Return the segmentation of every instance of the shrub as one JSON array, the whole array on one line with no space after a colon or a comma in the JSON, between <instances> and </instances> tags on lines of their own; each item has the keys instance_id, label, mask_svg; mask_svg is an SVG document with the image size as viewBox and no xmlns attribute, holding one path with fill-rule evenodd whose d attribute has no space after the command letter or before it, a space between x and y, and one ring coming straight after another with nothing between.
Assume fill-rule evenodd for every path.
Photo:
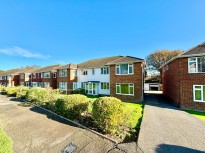
<instances>
[{"instance_id":1,"label":"shrub","mask_svg":"<svg viewBox=\"0 0 205 153\"><path fill-rule=\"evenodd\" d=\"M89 100L86 96L78 94L72 94L74 95L70 95L64 96L58 99L55 104L55 112L63 116L68 118L73 119L77 117L83 112L87 110L89 102Z\"/></svg>"},{"instance_id":2,"label":"shrub","mask_svg":"<svg viewBox=\"0 0 205 153\"><path fill-rule=\"evenodd\" d=\"M29 88L27 87L19 87L19 89L16 94L17 99L18 98L25 99L28 91L29 91Z\"/></svg>"},{"instance_id":3,"label":"shrub","mask_svg":"<svg viewBox=\"0 0 205 153\"><path fill-rule=\"evenodd\" d=\"M120 124L121 126L124 120L124 106L120 100L116 98L112 97L101 97L97 99L93 102L92 116L94 120L101 130L102 130L106 133L115 133L119 130Z\"/></svg>"},{"instance_id":4,"label":"shrub","mask_svg":"<svg viewBox=\"0 0 205 153\"><path fill-rule=\"evenodd\" d=\"M5 89L6 87L2 85L0 85L0 91L1 93L5 93L6 92Z\"/></svg>"},{"instance_id":5,"label":"shrub","mask_svg":"<svg viewBox=\"0 0 205 153\"><path fill-rule=\"evenodd\" d=\"M45 103L49 101L49 91L47 89L43 88L30 88L32 89L28 90L26 97L26 100L30 102L36 102L40 105L42 105L47 104Z\"/></svg>"},{"instance_id":6,"label":"shrub","mask_svg":"<svg viewBox=\"0 0 205 153\"><path fill-rule=\"evenodd\" d=\"M85 95L85 89L82 89L81 88L73 90L73 94L81 94Z\"/></svg>"},{"instance_id":7,"label":"shrub","mask_svg":"<svg viewBox=\"0 0 205 153\"><path fill-rule=\"evenodd\" d=\"M16 96L17 93L19 89L19 87L12 86L10 87L6 87L5 90L7 95L10 96Z\"/></svg>"}]
</instances>

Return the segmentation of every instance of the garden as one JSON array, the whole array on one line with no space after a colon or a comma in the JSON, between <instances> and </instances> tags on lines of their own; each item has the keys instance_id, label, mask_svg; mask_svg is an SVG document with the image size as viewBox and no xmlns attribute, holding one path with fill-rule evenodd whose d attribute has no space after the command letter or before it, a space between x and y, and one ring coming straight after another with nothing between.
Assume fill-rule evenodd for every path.
<instances>
[{"instance_id":1,"label":"garden","mask_svg":"<svg viewBox=\"0 0 205 153\"><path fill-rule=\"evenodd\" d=\"M142 103L130 102L123 102L117 98L111 97L101 97L95 96L95 97L83 95L83 93L81 90L81 94L71 94L67 95L61 94L60 90L55 90L44 88L39 88L17 87L8 87L0 86L0 93L9 96L16 97L16 99L26 103L29 102L42 107L50 110L60 115L83 125L89 128L107 136L119 142L128 142L137 141L138 136L143 113L143 109L144 105Z\"/></svg>"}]
</instances>

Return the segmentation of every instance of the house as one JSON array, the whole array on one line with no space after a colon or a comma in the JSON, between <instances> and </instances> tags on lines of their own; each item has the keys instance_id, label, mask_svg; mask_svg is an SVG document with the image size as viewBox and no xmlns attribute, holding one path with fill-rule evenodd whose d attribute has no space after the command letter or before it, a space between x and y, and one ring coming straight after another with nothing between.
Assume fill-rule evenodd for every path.
<instances>
[{"instance_id":1,"label":"house","mask_svg":"<svg viewBox=\"0 0 205 153\"><path fill-rule=\"evenodd\" d=\"M19 72L19 84L20 86L24 86L31 87L31 83L30 79L31 81L32 72L33 72L37 69L35 68L29 68L31 69L27 69L23 70L20 74Z\"/></svg>"},{"instance_id":2,"label":"house","mask_svg":"<svg viewBox=\"0 0 205 153\"><path fill-rule=\"evenodd\" d=\"M57 64L59 65L53 65L44 67L36 70L32 72L32 77L28 80L31 82L31 86L34 87L50 87L54 89L58 88L57 87L57 79L56 75L57 71L57 68L61 66L61 65Z\"/></svg>"},{"instance_id":3,"label":"house","mask_svg":"<svg viewBox=\"0 0 205 153\"><path fill-rule=\"evenodd\" d=\"M5 71L0 74L0 84L6 86L18 86L19 84L19 73L23 71L20 69L10 69L12 70Z\"/></svg>"},{"instance_id":4,"label":"house","mask_svg":"<svg viewBox=\"0 0 205 153\"><path fill-rule=\"evenodd\" d=\"M69 64L56 68L57 72L57 76L56 74L57 80L57 88L66 93L70 93L77 88L77 64Z\"/></svg>"},{"instance_id":5,"label":"house","mask_svg":"<svg viewBox=\"0 0 205 153\"><path fill-rule=\"evenodd\" d=\"M82 63L78 64L77 73L77 88L81 88L85 89L86 94L93 95L106 95L119 98L119 99L127 101L143 101L143 89L144 79L143 81L144 75L144 60L139 58L128 56L111 56L113 57L102 58L90 60Z\"/></svg>"},{"instance_id":6,"label":"house","mask_svg":"<svg viewBox=\"0 0 205 153\"><path fill-rule=\"evenodd\" d=\"M205 43L203 43L199 45L195 47L194 47L178 56L172 59L162 66L159 69L161 73L163 94L174 102L175 105L185 109L205 110Z\"/></svg>"}]
</instances>

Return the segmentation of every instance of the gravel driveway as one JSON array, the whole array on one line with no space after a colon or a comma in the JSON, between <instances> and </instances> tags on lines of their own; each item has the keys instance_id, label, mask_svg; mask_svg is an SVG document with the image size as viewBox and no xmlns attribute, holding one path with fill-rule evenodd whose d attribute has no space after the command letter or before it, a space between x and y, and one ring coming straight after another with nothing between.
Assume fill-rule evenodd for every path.
<instances>
[{"instance_id":1,"label":"gravel driveway","mask_svg":"<svg viewBox=\"0 0 205 153\"><path fill-rule=\"evenodd\" d=\"M200 153L205 152L205 122L179 109L168 104L165 99L164 99L159 95L146 95L145 99L146 105L145 104L144 114L139 137L138 143L144 152L150 153L154 152L159 153Z\"/></svg>"}]
</instances>

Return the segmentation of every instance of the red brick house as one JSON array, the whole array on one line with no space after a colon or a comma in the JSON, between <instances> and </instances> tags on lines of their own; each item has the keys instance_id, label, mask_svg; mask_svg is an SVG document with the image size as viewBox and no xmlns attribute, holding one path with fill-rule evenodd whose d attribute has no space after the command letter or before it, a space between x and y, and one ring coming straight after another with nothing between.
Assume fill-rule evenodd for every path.
<instances>
[{"instance_id":1,"label":"red brick house","mask_svg":"<svg viewBox=\"0 0 205 153\"><path fill-rule=\"evenodd\" d=\"M172 100L176 106L185 109L205 110L205 43L203 43L199 45L195 47L194 47L180 55L172 59L165 64L161 67L160 68L162 80L163 95Z\"/></svg>"},{"instance_id":2,"label":"red brick house","mask_svg":"<svg viewBox=\"0 0 205 153\"><path fill-rule=\"evenodd\" d=\"M58 68L62 65L50 65L52 66L47 66L40 69L38 69L32 72L32 76L29 81L31 82L31 86L34 87L52 87L50 88L56 89L57 87L57 68Z\"/></svg>"},{"instance_id":3,"label":"red brick house","mask_svg":"<svg viewBox=\"0 0 205 153\"><path fill-rule=\"evenodd\" d=\"M24 86L31 87L31 80L30 82L31 78L32 74L31 76L32 72L33 72L37 69L35 68L31 68L29 69L24 70L20 73L19 74L19 84L20 86Z\"/></svg>"},{"instance_id":4,"label":"red brick house","mask_svg":"<svg viewBox=\"0 0 205 153\"><path fill-rule=\"evenodd\" d=\"M6 86L19 86L19 73L23 71L20 69L11 69L13 70L9 70L1 73L0 76L0 84Z\"/></svg>"},{"instance_id":5,"label":"red brick house","mask_svg":"<svg viewBox=\"0 0 205 153\"><path fill-rule=\"evenodd\" d=\"M61 90L62 91L69 93L76 89L77 87L77 64L69 64L56 68L57 70L57 75L56 73L57 79L57 88Z\"/></svg>"}]
</instances>

